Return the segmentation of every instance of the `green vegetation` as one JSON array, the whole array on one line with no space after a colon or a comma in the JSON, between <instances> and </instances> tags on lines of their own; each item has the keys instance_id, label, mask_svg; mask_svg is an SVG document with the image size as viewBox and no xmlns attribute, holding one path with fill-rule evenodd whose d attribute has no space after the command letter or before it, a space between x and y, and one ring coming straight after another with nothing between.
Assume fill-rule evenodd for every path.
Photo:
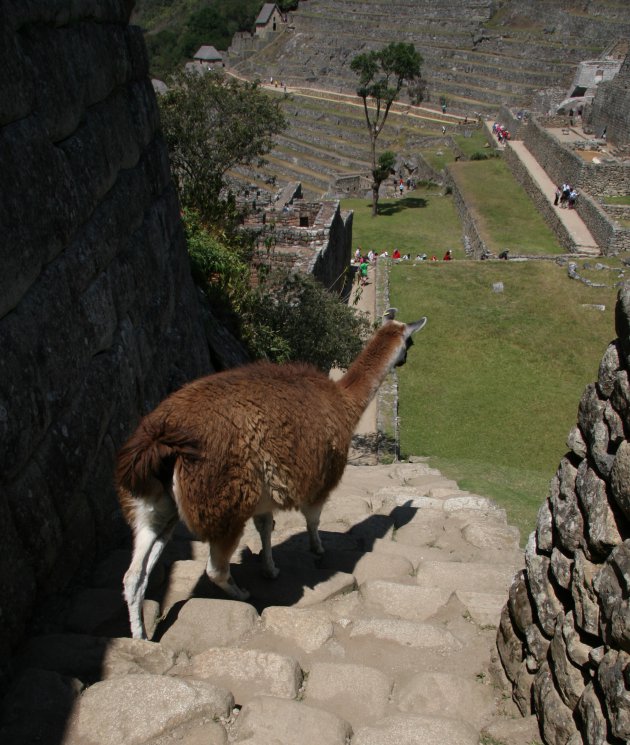
<instances>
[{"instance_id":1,"label":"green vegetation","mask_svg":"<svg viewBox=\"0 0 630 745\"><path fill-rule=\"evenodd\" d=\"M417 254L427 253L429 257L434 254L441 259L447 249L452 249L456 258L464 258L464 253L461 244L459 221L451 196L442 196L439 187L420 187L411 192L404 192L404 198L381 200L379 220L371 220L371 203L364 199L348 199L342 201L342 209L354 209L353 234L353 244L355 249L359 245L365 254L371 249L380 254L385 250L391 255L394 248L398 248L402 254L409 253L414 260Z\"/></svg>"},{"instance_id":2,"label":"green vegetation","mask_svg":"<svg viewBox=\"0 0 630 745\"><path fill-rule=\"evenodd\" d=\"M485 161L471 161L454 163L450 169L461 190L465 193L469 209L474 213L482 237L492 252L498 253L508 248L512 254L549 255L562 253L562 249L550 228L546 224L522 187L517 183L502 159L492 159Z\"/></svg>"},{"instance_id":3,"label":"green vegetation","mask_svg":"<svg viewBox=\"0 0 630 745\"><path fill-rule=\"evenodd\" d=\"M611 271L594 269L594 262L580 262L578 272L607 286L595 289L568 278L566 268L552 261L508 262L465 262L461 242L461 226L450 196L441 196L437 190L418 189L401 199L384 200L378 222L371 219L367 200L345 200L342 207L354 209L354 246L381 251L397 246L413 258L390 267L390 303L399 308L402 320L427 315L430 322L408 364L400 370L401 454L427 455L446 476L456 479L462 488L490 497L507 510L510 522L519 527L523 541L533 528L537 511L548 492L549 482L565 449L566 436L576 420L578 403L585 385L596 379L600 359L614 332L613 312L621 263L615 259L603 262ZM496 190L501 220L486 219L485 238L491 245L515 248L514 239L505 240L526 224L528 235L537 235L536 215L526 194L500 205L514 187L500 160L465 163L467 177L460 181L479 214L486 215L487 178L494 179L489 201ZM454 248L455 262L414 262L415 254L424 252L442 257L446 248ZM558 246L547 236L544 253L560 253ZM532 244L531 253L540 252L540 238ZM605 304L605 312L595 309L594 304ZM492 288L502 282L502 293Z\"/></svg>"},{"instance_id":4,"label":"green vegetation","mask_svg":"<svg viewBox=\"0 0 630 745\"><path fill-rule=\"evenodd\" d=\"M145 39L149 55L151 75L164 80L195 53L201 45L213 45L219 50L227 50L235 32L252 30L255 19L263 4L263 0L137 0L132 21L145 29Z\"/></svg>"},{"instance_id":5,"label":"green vegetation","mask_svg":"<svg viewBox=\"0 0 630 745\"><path fill-rule=\"evenodd\" d=\"M565 449L566 436L576 420L577 406L585 384L596 379L599 362L614 329L613 313L616 290L609 288L596 290L567 278L566 269L550 262L440 262L393 265L390 278L390 302L399 308L401 319L426 314L429 320L421 352L400 373L401 448L404 454L430 455L445 474L457 480L461 487L493 498L508 511L510 521L520 528L523 540L534 525L536 510L547 495L549 482ZM590 307L594 303L606 304L605 313ZM503 292L492 291L497 283L503 283Z\"/></svg>"},{"instance_id":6,"label":"green vegetation","mask_svg":"<svg viewBox=\"0 0 630 745\"><path fill-rule=\"evenodd\" d=\"M379 50L373 50L356 55L352 60L350 66L359 79L357 94L363 101L365 119L369 135L373 181L372 188L372 217L378 215L379 186L385 177L382 163L376 159L376 142L386 122L391 106L398 97L404 84L419 80L423 58L413 45L401 42L392 42Z\"/></svg>"},{"instance_id":7,"label":"green vegetation","mask_svg":"<svg viewBox=\"0 0 630 745\"><path fill-rule=\"evenodd\" d=\"M215 223L233 219L231 202L222 196L225 174L237 164L259 163L262 157L272 149L274 136L286 127L286 120L281 108L280 99L267 96L256 83L245 83L213 72L202 75L182 71L173 77L170 90L158 98L163 133L168 147L171 164L180 200L183 206L195 209L207 223Z\"/></svg>"},{"instance_id":8,"label":"green vegetation","mask_svg":"<svg viewBox=\"0 0 630 745\"><path fill-rule=\"evenodd\" d=\"M630 205L630 195L626 195L622 196L612 196L604 197L603 201L607 204L616 205Z\"/></svg>"}]
</instances>

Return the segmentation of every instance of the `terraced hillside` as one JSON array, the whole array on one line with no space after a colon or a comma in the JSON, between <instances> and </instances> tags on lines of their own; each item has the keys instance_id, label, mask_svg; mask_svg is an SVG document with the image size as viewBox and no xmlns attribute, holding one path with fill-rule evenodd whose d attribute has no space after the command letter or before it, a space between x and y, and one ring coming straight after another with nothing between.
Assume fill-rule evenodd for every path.
<instances>
[{"instance_id":1,"label":"terraced hillside","mask_svg":"<svg viewBox=\"0 0 630 745\"><path fill-rule=\"evenodd\" d=\"M351 59L360 51L378 48L391 41L413 42L424 58L423 74L427 81L430 100L436 103L445 95L450 106L464 113L481 112L492 114L501 104L530 108L541 90L555 89L564 92L571 83L577 64L584 59L596 57L615 39L630 36L630 16L626 0L588 0L579 4L565 0L509 0L499 3L488 0L401 0L304 0L290 17L289 29L275 38L272 43L246 58L230 52L229 62L238 72L250 77L282 79L290 86L313 86L349 92L354 90L356 79L349 67Z\"/></svg>"},{"instance_id":2,"label":"terraced hillside","mask_svg":"<svg viewBox=\"0 0 630 745\"><path fill-rule=\"evenodd\" d=\"M266 165L260 168L239 168L232 173L240 180L262 187L267 186L267 181L273 178L279 186L291 181L301 181L304 194L309 198L321 198L338 176L370 172L370 154L363 109L355 95L333 100L325 94L291 92L285 99L285 110L289 124L288 130L277 138L276 147L266 159ZM442 140L441 124L446 124L450 130L457 126L455 117L430 114L425 119L411 113L409 106L399 106L390 115L378 143L379 152L389 149L401 155L410 156L433 143L437 148Z\"/></svg>"}]
</instances>

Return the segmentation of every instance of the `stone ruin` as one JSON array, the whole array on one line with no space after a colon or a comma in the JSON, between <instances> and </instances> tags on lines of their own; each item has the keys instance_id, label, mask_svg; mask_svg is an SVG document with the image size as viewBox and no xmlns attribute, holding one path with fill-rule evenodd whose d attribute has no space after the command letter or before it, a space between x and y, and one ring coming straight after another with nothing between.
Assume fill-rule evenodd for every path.
<instances>
[{"instance_id":1,"label":"stone ruin","mask_svg":"<svg viewBox=\"0 0 630 745\"><path fill-rule=\"evenodd\" d=\"M282 267L312 275L329 290L342 295L347 284L352 245L352 229L353 211L341 211L339 200L309 201L303 199L300 183L292 182L278 192L273 199L266 202L260 190L253 190L248 205L249 211L242 228L254 236L257 245L253 263L274 268ZM241 198L240 207L245 206Z\"/></svg>"},{"instance_id":2,"label":"stone ruin","mask_svg":"<svg viewBox=\"0 0 630 745\"><path fill-rule=\"evenodd\" d=\"M561 460L547 497L539 510L536 530L530 534L525 553L525 569L515 576L497 633L497 644L503 668L512 686L512 695L523 715L536 713L545 742L560 745L619 743L630 740L630 284L620 289L616 310L616 339L607 347L601 362L597 381L587 386L580 401L577 423L568 436L569 450Z\"/></svg>"}]
</instances>

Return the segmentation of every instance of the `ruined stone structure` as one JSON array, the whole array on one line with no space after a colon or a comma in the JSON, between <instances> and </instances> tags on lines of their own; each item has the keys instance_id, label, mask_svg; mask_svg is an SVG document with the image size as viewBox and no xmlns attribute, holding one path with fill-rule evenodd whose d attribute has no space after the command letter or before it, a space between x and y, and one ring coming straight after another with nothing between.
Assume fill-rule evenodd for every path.
<instances>
[{"instance_id":1,"label":"ruined stone structure","mask_svg":"<svg viewBox=\"0 0 630 745\"><path fill-rule=\"evenodd\" d=\"M536 712L546 743L566 743L571 745L627 742L630 738L630 478L630 442L627 437L630 406L630 285L620 291L616 311L617 339L609 345L603 356L597 381L586 387L579 405L577 424L568 436L569 452L562 458L546 499L539 511L536 530L530 535L526 550L526 568L515 577L503 612L497 640L503 667L513 687L513 696L523 714Z\"/></svg>"},{"instance_id":2,"label":"ruined stone structure","mask_svg":"<svg viewBox=\"0 0 630 745\"><path fill-rule=\"evenodd\" d=\"M347 279L347 272L350 262L352 246L352 211L341 211L339 200L329 200L321 202L308 202L301 198L301 184L289 184L269 206L262 210L251 212L243 227L255 236L258 248L256 262L274 267L284 267L312 275L331 291L341 294Z\"/></svg>"},{"instance_id":3,"label":"ruined stone structure","mask_svg":"<svg viewBox=\"0 0 630 745\"><path fill-rule=\"evenodd\" d=\"M158 114L140 29L127 26L131 3L124 0L62 2L37 0L2 5L0 104L0 249L3 270L0 274L0 510L3 537L0 546L0 674L4 671L10 648L23 632L26 620L40 594L59 590L94 558L124 536L112 484L113 455L141 415L182 382L212 369L199 301L191 277L165 145L157 134Z\"/></svg>"},{"instance_id":4,"label":"ruined stone structure","mask_svg":"<svg viewBox=\"0 0 630 745\"><path fill-rule=\"evenodd\" d=\"M590 125L595 132L606 132L607 141L614 146L625 148L626 152L630 152L630 53L625 59L617 75L610 82L600 85L588 116Z\"/></svg>"}]
</instances>

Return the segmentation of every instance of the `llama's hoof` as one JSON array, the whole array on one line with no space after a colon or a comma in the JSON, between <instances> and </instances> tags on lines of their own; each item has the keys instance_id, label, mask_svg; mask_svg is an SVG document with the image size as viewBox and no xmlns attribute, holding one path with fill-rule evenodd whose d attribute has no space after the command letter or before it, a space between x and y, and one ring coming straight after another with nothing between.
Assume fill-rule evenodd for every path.
<instances>
[{"instance_id":1,"label":"llama's hoof","mask_svg":"<svg viewBox=\"0 0 630 745\"><path fill-rule=\"evenodd\" d=\"M271 567L264 567L262 570L262 576L268 579L275 579L280 575L280 571L277 567L273 566Z\"/></svg>"},{"instance_id":2,"label":"llama's hoof","mask_svg":"<svg viewBox=\"0 0 630 745\"><path fill-rule=\"evenodd\" d=\"M228 579L230 580L219 582L214 579L214 583L230 597L230 598L241 601L247 600L250 596L249 591L242 589L236 584L232 578Z\"/></svg>"},{"instance_id":3,"label":"llama's hoof","mask_svg":"<svg viewBox=\"0 0 630 745\"><path fill-rule=\"evenodd\" d=\"M311 552L317 557L321 557L325 554L325 550L321 543L320 544L311 546Z\"/></svg>"}]
</instances>

